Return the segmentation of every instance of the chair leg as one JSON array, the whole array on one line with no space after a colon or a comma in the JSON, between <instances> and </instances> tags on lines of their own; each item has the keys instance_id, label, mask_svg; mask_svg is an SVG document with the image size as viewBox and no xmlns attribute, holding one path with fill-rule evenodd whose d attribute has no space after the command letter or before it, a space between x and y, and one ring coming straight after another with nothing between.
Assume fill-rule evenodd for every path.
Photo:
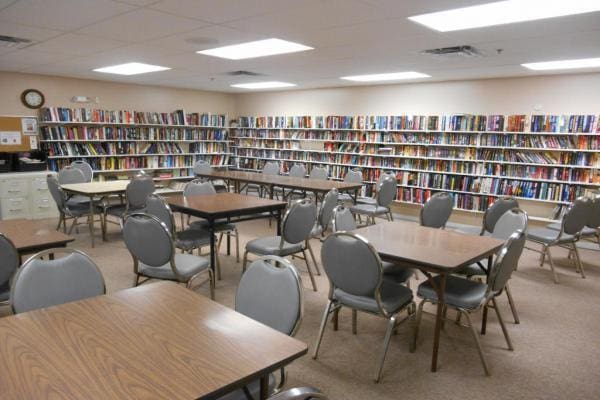
<instances>
[{"instance_id":1,"label":"chair leg","mask_svg":"<svg viewBox=\"0 0 600 400\"><path fill-rule=\"evenodd\" d=\"M59 231L58 230L60 229L61 225L63 222L63 215L65 214L60 213L59 215L58 224L55 230Z\"/></svg>"},{"instance_id":2,"label":"chair leg","mask_svg":"<svg viewBox=\"0 0 600 400\"><path fill-rule=\"evenodd\" d=\"M354 309L352 311L352 332L355 336L357 333L357 311L358 310Z\"/></svg>"},{"instance_id":3,"label":"chair leg","mask_svg":"<svg viewBox=\"0 0 600 400\"><path fill-rule=\"evenodd\" d=\"M235 232L236 250L236 262L239 263L240 261L239 241L239 233L237 229L237 227L234 232Z\"/></svg>"},{"instance_id":4,"label":"chair leg","mask_svg":"<svg viewBox=\"0 0 600 400\"><path fill-rule=\"evenodd\" d=\"M422 316L424 303L425 303L425 300L422 300L419 304L418 306L414 324L414 331L412 341L410 345L410 352L415 352L418 336L419 328Z\"/></svg>"},{"instance_id":5,"label":"chair leg","mask_svg":"<svg viewBox=\"0 0 600 400\"><path fill-rule=\"evenodd\" d=\"M490 377L490 374L485 358L478 333L476 327L472 323L469 313L462 310L458 311L464 314L471 331L473 337L476 344L479 355L486 375Z\"/></svg>"},{"instance_id":6,"label":"chair leg","mask_svg":"<svg viewBox=\"0 0 600 400\"><path fill-rule=\"evenodd\" d=\"M215 298L215 288L216 284L214 275L212 270L209 267L208 272L209 276L210 294L211 299L214 300Z\"/></svg>"},{"instance_id":7,"label":"chair leg","mask_svg":"<svg viewBox=\"0 0 600 400\"><path fill-rule=\"evenodd\" d=\"M487 323L488 311L488 307L486 303L483 308L482 313L481 332L480 330L481 335L485 335L486 333Z\"/></svg>"},{"instance_id":8,"label":"chair leg","mask_svg":"<svg viewBox=\"0 0 600 400\"><path fill-rule=\"evenodd\" d=\"M492 298L492 303L497 317L502 329L509 350L513 351L515 349L514 348L510 339L507 328L506 327L495 298Z\"/></svg>"},{"instance_id":9,"label":"chair leg","mask_svg":"<svg viewBox=\"0 0 600 400\"><path fill-rule=\"evenodd\" d=\"M554 264L549 247L545 247L545 251L548 257L551 268L552 273L553 275L554 283L558 284L559 282L557 274L555 270Z\"/></svg>"},{"instance_id":10,"label":"chair leg","mask_svg":"<svg viewBox=\"0 0 600 400\"><path fill-rule=\"evenodd\" d=\"M520 324L520 322L515 304L510 290L508 282L507 282L505 286L505 290L514 320L515 325L516 324Z\"/></svg>"},{"instance_id":11,"label":"chair leg","mask_svg":"<svg viewBox=\"0 0 600 400\"><path fill-rule=\"evenodd\" d=\"M382 351L380 355L379 362L378 370L375 378L375 382L378 383L380 380L383 367L389 344L392 332L395 328L396 322L396 317L392 316L389 320L384 340Z\"/></svg>"},{"instance_id":12,"label":"chair leg","mask_svg":"<svg viewBox=\"0 0 600 400\"><path fill-rule=\"evenodd\" d=\"M316 293L317 290L317 287L310 264L309 260L304 249L303 248L302 252L307 268L312 285L313 289Z\"/></svg>"},{"instance_id":13,"label":"chair leg","mask_svg":"<svg viewBox=\"0 0 600 400\"><path fill-rule=\"evenodd\" d=\"M576 265L578 268L579 272L581 275L581 277L585 279L586 277L583 267L578 249L575 242L574 244L573 242L573 250L575 255L575 259Z\"/></svg>"},{"instance_id":14,"label":"chair leg","mask_svg":"<svg viewBox=\"0 0 600 400\"><path fill-rule=\"evenodd\" d=\"M333 328L334 331L337 331L339 327L339 313L340 309L338 308L334 310L332 318Z\"/></svg>"},{"instance_id":15,"label":"chair leg","mask_svg":"<svg viewBox=\"0 0 600 400\"><path fill-rule=\"evenodd\" d=\"M74 227L76 226L77 222L77 218L73 218L73 223L72 223L70 228L68 232L69 236L72 232Z\"/></svg>"},{"instance_id":16,"label":"chair leg","mask_svg":"<svg viewBox=\"0 0 600 400\"><path fill-rule=\"evenodd\" d=\"M137 287L139 284L140 275L138 274L137 273L134 279L134 287Z\"/></svg>"},{"instance_id":17,"label":"chair leg","mask_svg":"<svg viewBox=\"0 0 600 400\"><path fill-rule=\"evenodd\" d=\"M544 246L541 252L540 257L540 265L538 266L543 267L545 260L546 250L546 246Z\"/></svg>"},{"instance_id":18,"label":"chair leg","mask_svg":"<svg viewBox=\"0 0 600 400\"><path fill-rule=\"evenodd\" d=\"M244 253L243 257L242 268L242 275L245 272L246 268L247 258L248 252L247 249Z\"/></svg>"},{"instance_id":19,"label":"chair leg","mask_svg":"<svg viewBox=\"0 0 600 400\"><path fill-rule=\"evenodd\" d=\"M316 274L320 276L321 274L321 272L316 259L311 245L310 244L310 239L308 240L306 240L306 246L309 251L311 257L314 265L315 266Z\"/></svg>"},{"instance_id":20,"label":"chair leg","mask_svg":"<svg viewBox=\"0 0 600 400\"><path fill-rule=\"evenodd\" d=\"M317 339L313 353L312 359L316 359L317 358L322 339L329 315L331 312L331 310L333 303L330 299L328 302L324 311L321 322Z\"/></svg>"}]
</instances>

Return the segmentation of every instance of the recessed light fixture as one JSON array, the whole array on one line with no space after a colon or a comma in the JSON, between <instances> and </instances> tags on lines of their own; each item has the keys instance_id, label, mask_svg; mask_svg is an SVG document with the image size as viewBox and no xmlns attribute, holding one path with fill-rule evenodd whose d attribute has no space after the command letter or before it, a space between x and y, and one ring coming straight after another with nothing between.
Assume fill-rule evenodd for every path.
<instances>
[{"instance_id":1,"label":"recessed light fixture","mask_svg":"<svg viewBox=\"0 0 600 400\"><path fill-rule=\"evenodd\" d=\"M426 14L409 17L412 21L422 24L432 29L443 32L462 30L483 27L536 20L600 11L600 1L596 0L508 0Z\"/></svg>"},{"instance_id":2,"label":"recessed light fixture","mask_svg":"<svg viewBox=\"0 0 600 400\"><path fill-rule=\"evenodd\" d=\"M427 78L432 77L429 75L412 71L407 72L402 72L388 73L376 74L362 75L341 77L340 79L362 82L387 81L400 80L418 79L423 78Z\"/></svg>"},{"instance_id":3,"label":"recessed light fixture","mask_svg":"<svg viewBox=\"0 0 600 400\"><path fill-rule=\"evenodd\" d=\"M228 59L236 60L261 57L266 56L312 50L313 48L308 46L275 38L256 41L222 47L199 51L196 53Z\"/></svg>"},{"instance_id":4,"label":"recessed light fixture","mask_svg":"<svg viewBox=\"0 0 600 400\"><path fill-rule=\"evenodd\" d=\"M266 82L256 82L250 83L234 84L230 85L231 87L249 89L262 89L277 88L292 87L297 86L296 84L284 82L272 81Z\"/></svg>"},{"instance_id":5,"label":"recessed light fixture","mask_svg":"<svg viewBox=\"0 0 600 400\"><path fill-rule=\"evenodd\" d=\"M563 60L543 62L529 63L521 64L522 66L532 70L555 70L570 69L589 68L600 67L600 58L588 58L586 59L581 59Z\"/></svg>"},{"instance_id":6,"label":"recessed light fixture","mask_svg":"<svg viewBox=\"0 0 600 400\"><path fill-rule=\"evenodd\" d=\"M95 69L93 71L97 72L114 74L123 75L133 75L160 71L169 70L172 68L133 62L132 63L128 63L112 66Z\"/></svg>"}]
</instances>

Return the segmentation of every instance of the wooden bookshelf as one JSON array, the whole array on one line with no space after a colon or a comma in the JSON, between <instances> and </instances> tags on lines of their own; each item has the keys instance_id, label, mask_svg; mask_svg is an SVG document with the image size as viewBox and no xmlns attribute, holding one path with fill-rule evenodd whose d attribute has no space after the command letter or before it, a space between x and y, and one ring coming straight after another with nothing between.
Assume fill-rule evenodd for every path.
<instances>
[{"instance_id":1,"label":"wooden bookshelf","mask_svg":"<svg viewBox=\"0 0 600 400\"><path fill-rule=\"evenodd\" d=\"M84 160L90 164L99 180L108 179L115 176L121 177L140 170L154 173L156 180L163 181L193 178L193 164L199 160L206 160L216 167L228 167L231 155L229 133L225 115L212 114L186 113L183 109L168 113L156 113L122 110L99 110L80 108L51 107L42 109L40 127L41 145L48 155L48 164L50 169L56 171L76 160Z\"/></svg>"},{"instance_id":2,"label":"wooden bookshelf","mask_svg":"<svg viewBox=\"0 0 600 400\"><path fill-rule=\"evenodd\" d=\"M370 195L374 184L382 171L393 171L398 177L398 203L422 203L438 190L453 193L455 208L467 211L482 212L499 196L512 195L523 200L556 206L551 219L559 217L567 204L587 191L600 188L600 126L596 115L474 115L463 114L443 116L351 116L241 117L232 137L235 154L235 168L259 171L267 160L282 161L282 172L286 173L293 163L305 163L309 170L314 165L327 165L331 179L342 179L349 168L361 168L366 186L364 195Z\"/></svg>"}]
</instances>

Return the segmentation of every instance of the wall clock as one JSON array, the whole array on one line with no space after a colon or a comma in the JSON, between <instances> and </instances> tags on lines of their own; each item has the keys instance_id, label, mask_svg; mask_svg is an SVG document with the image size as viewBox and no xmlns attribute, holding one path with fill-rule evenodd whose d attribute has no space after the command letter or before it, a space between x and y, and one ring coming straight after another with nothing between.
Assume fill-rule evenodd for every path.
<instances>
[{"instance_id":1,"label":"wall clock","mask_svg":"<svg viewBox=\"0 0 600 400\"><path fill-rule=\"evenodd\" d=\"M44 105L45 99L43 94L39 90L33 89L26 89L21 95L21 100L24 105L29 108L34 109L38 109Z\"/></svg>"}]
</instances>

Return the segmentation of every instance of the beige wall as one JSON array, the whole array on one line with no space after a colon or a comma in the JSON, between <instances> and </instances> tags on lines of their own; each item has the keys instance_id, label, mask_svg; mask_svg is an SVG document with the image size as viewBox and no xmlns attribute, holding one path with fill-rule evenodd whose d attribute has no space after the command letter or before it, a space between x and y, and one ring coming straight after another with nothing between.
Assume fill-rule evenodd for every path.
<instances>
[{"instance_id":1,"label":"beige wall","mask_svg":"<svg viewBox=\"0 0 600 400\"><path fill-rule=\"evenodd\" d=\"M21 102L20 97L23 90L30 88L38 89L45 95L45 106L87 107L114 110L124 109L153 112L168 112L183 108L189 112L201 112L224 113L231 117L235 117L235 97L230 94L204 91L129 84L28 74L0 72L0 115L36 115L37 111L26 108ZM99 97L100 103L79 104L71 102L71 98L76 95Z\"/></svg>"}]
</instances>

